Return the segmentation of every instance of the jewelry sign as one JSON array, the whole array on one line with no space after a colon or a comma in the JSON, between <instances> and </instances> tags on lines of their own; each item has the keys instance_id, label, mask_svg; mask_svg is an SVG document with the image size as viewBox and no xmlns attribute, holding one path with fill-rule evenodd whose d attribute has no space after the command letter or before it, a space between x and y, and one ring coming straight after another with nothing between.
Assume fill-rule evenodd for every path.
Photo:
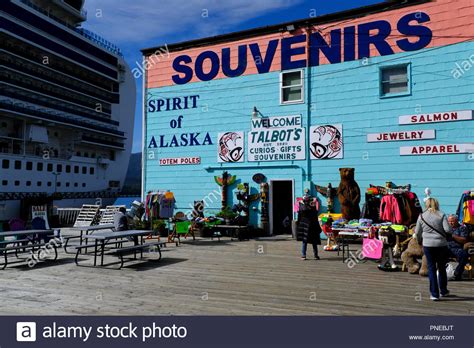
<instances>
[{"instance_id":1,"label":"jewelry sign","mask_svg":"<svg viewBox=\"0 0 474 348\"><path fill-rule=\"evenodd\" d=\"M300 114L296 116L286 116L278 117L258 118L252 119L251 130L248 134L248 159L250 162L265 161L304 160L306 157L305 130L302 126L302 119Z\"/></svg>"}]
</instances>

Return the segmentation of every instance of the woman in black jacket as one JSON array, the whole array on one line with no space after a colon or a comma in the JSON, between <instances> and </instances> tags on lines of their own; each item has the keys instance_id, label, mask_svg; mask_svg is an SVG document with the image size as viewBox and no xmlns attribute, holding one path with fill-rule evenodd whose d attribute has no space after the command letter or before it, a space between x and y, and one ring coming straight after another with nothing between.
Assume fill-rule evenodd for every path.
<instances>
[{"instance_id":1,"label":"woman in black jacket","mask_svg":"<svg viewBox=\"0 0 474 348\"><path fill-rule=\"evenodd\" d=\"M305 197L303 201L300 205L298 215L298 233L302 240L302 254L301 259L306 261L306 253L308 244L312 244L314 253L314 256L317 261L321 258L318 255L318 249L317 245L321 244L320 235L322 231L318 221L317 210L311 205L309 196L308 198Z\"/></svg>"}]
</instances>

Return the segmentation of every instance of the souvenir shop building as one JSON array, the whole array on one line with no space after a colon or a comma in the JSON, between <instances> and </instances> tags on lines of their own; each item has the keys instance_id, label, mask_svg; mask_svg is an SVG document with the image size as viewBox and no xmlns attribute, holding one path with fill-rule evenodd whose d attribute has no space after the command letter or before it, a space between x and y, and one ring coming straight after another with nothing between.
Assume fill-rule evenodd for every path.
<instances>
[{"instance_id":1,"label":"souvenir shop building","mask_svg":"<svg viewBox=\"0 0 474 348\"><path fill-rule=\"evenodd\" d=\"M429 187L447 213L455 211L462 193L474 186L474 159L472 154L474 93L474 8L471 0L440 1L396 1L298 21L143 50L144 70L134 69L135 74L144 73L144 97L143 192L169 190L174 193L177 211L191 210L194 201L205 201L205 214L217 213L221 207L220 187L217 183L227 171L234 182L229 189L227 205L231 206L238 201L235 194L238 183L248 183L251 195L261 191L254 175L268 183L270 225L274 231L285 217L292 214L293 203L307 188L321 199L324 212L326 199L315 192L315 185L337 187L340 181L339 167L355 168L355 178L363 193L371 184L384 186L388 180L398 185L410 184L412 191L423 197L425 188ZM250 222L258 224L263 206L259 199L251 203Z\"/></svg>"}]
</instances>

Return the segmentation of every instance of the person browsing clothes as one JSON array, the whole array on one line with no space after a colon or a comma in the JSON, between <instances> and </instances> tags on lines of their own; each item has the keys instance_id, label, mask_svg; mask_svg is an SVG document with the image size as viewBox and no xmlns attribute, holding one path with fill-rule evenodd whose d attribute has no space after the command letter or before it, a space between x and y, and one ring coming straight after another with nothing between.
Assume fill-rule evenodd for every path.
<instances>
[{"instance_id":1,"label":"person browsing clothes","mask_svg":"<svg viewBox=\"0 0 474 348\"><path fill-rule=\"evenodd\" d=\"M430 286L431 300L438 301L442 297L448 296L446 266L449 254L447 237L452 233L446 216L439 208L439 202L434 198L428 198L425 203L426 209L418 218L415 230L415 237L419 243L423 245L423 249L428 263L428 273Z\"/></svg>"}]
</instances>

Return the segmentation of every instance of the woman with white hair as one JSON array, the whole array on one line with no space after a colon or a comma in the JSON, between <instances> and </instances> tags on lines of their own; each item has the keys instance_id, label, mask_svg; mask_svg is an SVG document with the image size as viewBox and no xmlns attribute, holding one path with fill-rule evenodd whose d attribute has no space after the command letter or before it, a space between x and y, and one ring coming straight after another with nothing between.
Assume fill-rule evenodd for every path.
<instances>
[{"instance_id":1,"label":"woman with white hair","mask_svg":"<svg viewBox=\"0 0 474 348\"><path fill-rule=\"evenodd\" d=\"M450 225L445 214L439 210L439 201L430 197L425 201L426 209L419 217L415 229L415 236L418 242L423 245L423 249L428 263L428 273L430 284L430 300L437 301L442 297L448 296L446 266L449 254L447 236L452 233Z\"/></svg>"}]
</instances>

